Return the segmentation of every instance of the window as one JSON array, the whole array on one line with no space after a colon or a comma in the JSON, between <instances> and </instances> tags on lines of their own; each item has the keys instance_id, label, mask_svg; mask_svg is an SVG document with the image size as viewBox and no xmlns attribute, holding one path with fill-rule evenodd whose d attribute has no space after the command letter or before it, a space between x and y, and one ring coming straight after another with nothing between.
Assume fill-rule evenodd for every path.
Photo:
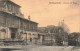
<instances>
[{"instance_id":1,"label":"window","mask_svg":"<svg viewBox=\"0 0 80 51\"><path fill-rule=\"evenodd\" d=\"M40 34L38 34L38 38L40 39Z\"/></svg>"}]
</instances>

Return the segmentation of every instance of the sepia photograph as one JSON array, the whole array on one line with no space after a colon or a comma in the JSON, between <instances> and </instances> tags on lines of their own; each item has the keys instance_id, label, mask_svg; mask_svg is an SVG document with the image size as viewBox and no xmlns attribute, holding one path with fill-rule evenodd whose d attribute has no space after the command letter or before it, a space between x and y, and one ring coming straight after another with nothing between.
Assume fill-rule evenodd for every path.
<instances>
[{"instance_id":1,"label":"sepia photograph","mask_svg":"<svg viewBox=\"0 0 80 51\"><path fill-rule=\"evenodd\" d=\"M80 51L80 0L0 0L0 51Z\"/></svg>"}]
</instances>

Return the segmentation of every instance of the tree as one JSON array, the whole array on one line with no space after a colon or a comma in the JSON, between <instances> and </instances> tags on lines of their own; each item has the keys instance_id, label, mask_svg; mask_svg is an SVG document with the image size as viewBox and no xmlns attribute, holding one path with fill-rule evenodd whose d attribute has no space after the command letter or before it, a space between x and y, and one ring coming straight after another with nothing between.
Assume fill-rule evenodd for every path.
<instances>
[{"instance_id":1,"label":"tree","mask_svg":"<svg viewBox=\"0 0 80 51\"><path fill-rule=\"evenodd\" d=\"M79 35L80 33L76 32L72 32L74 33L69 34L68 39L69 45L75 46L78 45L79 42L78 41Z\"/></svg>"},{"instance_id":2,"label":"tree","mask_svg":"<svg viewBox=\"0 0 80 51\"><path fill-rule=\"evenodd\" d=\"M68 33L66 32L65 31L62 27L58 26L55 30L56 31L55 34L56 32L55 37L56 41L58 45L63 45L65 43L63 42L68 42Z\"/></svg>"}]
</instances>

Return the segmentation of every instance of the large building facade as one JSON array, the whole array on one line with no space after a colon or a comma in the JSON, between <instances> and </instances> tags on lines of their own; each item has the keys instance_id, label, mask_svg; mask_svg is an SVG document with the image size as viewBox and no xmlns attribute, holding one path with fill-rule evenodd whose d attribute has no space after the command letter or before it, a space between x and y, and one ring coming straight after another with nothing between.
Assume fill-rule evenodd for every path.
<instances>
[{"instance_id":1,"label":"large building facade","mask_svg":"<svg viewBox=\"0 0 80 51\"><path fill-rule=\"evenodd\" d=\"M3 40L1 39L6 40L10 40L10 39L14 40L18 39L22 39L26 38L24 37L26 33L27 40L34 39L34 38L38 32L37 31L37 27L38 23L25 19L24 18L23 14L20 12L20 7L22 7L9 0L0 0L0 39Z\"/></svg>"}]
</instances>

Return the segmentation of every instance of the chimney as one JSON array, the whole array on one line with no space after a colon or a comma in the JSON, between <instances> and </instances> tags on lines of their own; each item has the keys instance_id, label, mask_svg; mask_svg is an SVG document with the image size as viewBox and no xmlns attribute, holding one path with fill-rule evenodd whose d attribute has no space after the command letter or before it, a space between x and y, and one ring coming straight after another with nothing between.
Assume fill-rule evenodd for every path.
<instances>
[{"instance_id":1,"label":"chimney","mask_svg":"<svg viewBox=\"0 0 80 51\"><path fill-rule=\"evenodd\" d=\"M28 17L28 20L30 20L30 14Z\"/></svg>"}]
</instances>

